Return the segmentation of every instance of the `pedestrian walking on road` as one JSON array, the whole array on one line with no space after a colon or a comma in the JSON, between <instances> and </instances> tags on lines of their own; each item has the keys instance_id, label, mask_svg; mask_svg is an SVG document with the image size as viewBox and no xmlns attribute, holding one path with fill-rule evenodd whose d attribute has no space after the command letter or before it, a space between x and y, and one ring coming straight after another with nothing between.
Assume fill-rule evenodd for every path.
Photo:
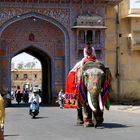
<instances>
[{"instance_id":1,"label":"pedestrian walking on road","mask_svg":"<svg viewBox=\"0 0 140 140\"><path fill-rule=\"evenodd\" d=\"M64 94L62 89L61 89L58 95L58 100L55 102L58 102L61 109L63 108L64 102Z\"/></svg>"}]
</instances>

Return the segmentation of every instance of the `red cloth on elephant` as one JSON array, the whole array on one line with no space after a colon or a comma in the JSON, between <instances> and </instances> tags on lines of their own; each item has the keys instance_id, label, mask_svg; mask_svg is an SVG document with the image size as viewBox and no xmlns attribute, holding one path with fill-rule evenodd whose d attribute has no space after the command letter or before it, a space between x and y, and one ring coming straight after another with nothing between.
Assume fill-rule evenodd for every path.
<instances>
[{"instance_id":1,"label":"red cloth on elephant","mask_svg":"<svg viewBox=\"0 0 140 140\"><path fill-rule=\"evenodd\" d=\"M84 59L84 63L89 62L87 61L91 61L95 62L96 60L96 58L93 54L92 56L88 56Z\"/></svg>"},{"instance_id":2,"label":"red cloth on elephant","mask_svg":"<svg viewBox=\"0 0 140 140\"><path fill-rule=\"evenodd\" d=\"M80 78L80 83L78 83L79 97L80 104L83 105L86 101L86 97L87 99L86 94L86 88L84 82L82 74Z\"/></svg>"},{"instance_id":3,"label":"red cloth on elephant","mask_svg":"<svg viewBox=\"0 0 140 140\"><path fill-rule=\"evenodd\" d=\"M67 78L66 85L65 92L71 93L75 93L76 91L77 86L76 85L75 80L76 72L72 71L70 72L69 73Z\"/></svg>"},{"instance_id":4,"label":"red cloth on elephant","mask_svg":"<svg viewBox=\"0 0 140 140\"><path fill-rule=\"evenodd\" d=\"M66 83L65 93L64 104L64 108L77 108L78 106L77 100L78 98L78 91L79 93L75 80L76 72L74 71L70 71L72 72L69 72Z\"/></svg>"}]
</instances>

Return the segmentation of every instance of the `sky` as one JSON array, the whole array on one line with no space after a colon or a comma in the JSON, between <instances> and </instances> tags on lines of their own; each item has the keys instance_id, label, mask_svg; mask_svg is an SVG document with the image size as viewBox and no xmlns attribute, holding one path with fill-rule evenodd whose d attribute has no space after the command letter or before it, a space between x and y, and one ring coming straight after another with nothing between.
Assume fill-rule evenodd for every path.
<instances>
[{"instance_id":1,"label":"sky","mask_svg":"<svg viewBox=\"0 0 140 140\"><path fill-rule=\"evenodd\" d=\"M19 63L22 62L25 64L28 62L36 62L36 68L41 68L41 66L40 61L36 58L26 53L22 53L18 55L16 55L16 56L12 58L12 62L14 62L15 66Z\"/></svg>"},{"instance_id":2,"label":"sky","mask_svg":"<svg viewBox=\"0 0 140 140\"><path fill-rule=\"evenodd\" d=\"M131 9L132 8L140 8L140 0L130 0Z\"/></svg>"}]
</instances>

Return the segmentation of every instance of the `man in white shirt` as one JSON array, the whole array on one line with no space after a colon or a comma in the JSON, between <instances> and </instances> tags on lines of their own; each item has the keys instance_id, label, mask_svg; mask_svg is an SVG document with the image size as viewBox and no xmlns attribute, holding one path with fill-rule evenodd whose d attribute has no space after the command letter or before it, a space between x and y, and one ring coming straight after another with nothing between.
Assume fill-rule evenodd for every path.
<instances>
[{"instance_id":1,"label":"man in white shirt","mask_svg":"<svg viewBox=\"0 0 140 140\"><path fill-rule=\"evenodd\" d=\"M39 105L41 102L41 97L36 93L38 92L33 92L33 93L29 98L29 103L31 103L30 106L30 110L31 112L32 104L33 103L35 102L37 104L38 108L38 113L39 111Z\"/></svg>"}]
</instances>

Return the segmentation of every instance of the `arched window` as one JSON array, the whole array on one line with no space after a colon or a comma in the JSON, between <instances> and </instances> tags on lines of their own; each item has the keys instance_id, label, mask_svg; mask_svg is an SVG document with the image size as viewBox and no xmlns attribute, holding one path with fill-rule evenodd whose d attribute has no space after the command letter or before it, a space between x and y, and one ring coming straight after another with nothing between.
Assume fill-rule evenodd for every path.
<instances>
[{"instance_id":1,"label":"arched window","mask_svg":"<svg viewBox=\"0 0 140 140\"><path fill-rule=\"evenodd\" d=\"M100 43L100 30L96 30L95 33L95 43L97 47Z\"/></svg>"},{"instance_id":2,"label":"arched window","mask_svg":"<svg viewBox=\"0 0 140 140\"><path fill-rule=\"evenodd\" d=\"M93 34L91 30L88 30L87 32L86 41L90 43L93 43Z\"/></svg>"},{"instance_id":3,"label":"arched window","mask_svg":"<svg viewBox=\"0 0 140 140\"><path fill-rule=\"evenodd\" d=\"M85 34L84 30L80 30L82 31L79 31L79 43L85 43Z\"/></svg>"}]
</instances>

